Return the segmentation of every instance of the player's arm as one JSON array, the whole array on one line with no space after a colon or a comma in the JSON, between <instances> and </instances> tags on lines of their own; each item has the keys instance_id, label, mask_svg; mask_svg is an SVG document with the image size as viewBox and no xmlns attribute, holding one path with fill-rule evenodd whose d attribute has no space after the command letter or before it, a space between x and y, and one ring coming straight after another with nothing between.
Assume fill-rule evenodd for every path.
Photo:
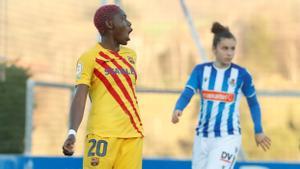
<instances>
[{"instance_id":1,"label":"player's arm","mask_svg":"<svg viewBox=\"0 0 300 169\"><path fill-rule=\"evenodd\" d=\"M66 155L73 155L74 151L74 145L76 140L75 136L83 117L85 106L86 101L89 90L89 88L91 85L91 81L95 64L94 59L92 55L84 54L79 59L77 64L76 73L76 87L74 96L72 100L70 111L70 126L67 138L63 146L63 153Z\"/></svg>"},{"instance_id":2,"label":"player's arm","mask_svg":"<svg viewBox=\"0 0 300 169\"><path fill-rule=\"evenodd\" d=\"M193 96L200 85L199 73L200 71L200 66L196 66L193 70L189 79L184 90L182 92L179 98L176 103L172 116L171 120L174 124L179 122L179 117L181 116L184 109L188 104Z\"/></svg>"},{"instance_id":3,"label":"player's arm","mask_svg":"<svg viewBox=\"0 0 300 169\"><path fill-rule=\"evenodd\" d=\"M255 139L257 146L259 146L265 151L270 148L271 144L271 141L269 137L268 137L264 134L261 119L261 111L260 107L256 94L255 88L253 84L252 79L249 73L247 71L246 74L244 78L244 82L242 88L242 90L247 99L247 102L251 113L251 117L254 124Z\"/></svg>"},{"instance_id":4,"label":"player's arm","mask_svg":"<svg viewBox=\"0 0 300 169\"><path fill-rule=\"evenodd\" d=\"M72 102L70 112L70 129L75 129L73 130L77 131L80 124L82 120L84 112L85 106L86 101L88 92L90 87L84 84L80 84L76 86L76 88L75 95Z\"/></svg>"},{"instance_id":5,"label":"player's arm","mask_svg":"<svg viewBox=\"0 0 300 169\"><path fill-rule=\"evenodd\" d=\"M73 155L74 151L74 146L76 139L76 132L83 118L86 100L89 88L90 87L84 84L80 84L76 86L74 98L73 98L70 110L70 127L67 139L65 141L63 147L63 152L64 154L69 156Z\"/></svg>"},{"instance_id":6,"label":"player's arm","mask_svg":"<svg viewBox=\"0 0 300 169\"><path fill-rule=\"evenodd\" d=\"M175 106L174 112L173 112L171 121L175 124L175 123L179 122L179 118L182 114L182 112L188 104L189 103L191 99L194 94L194 92L191 88L187 87L186 87L181 94Z\"/></svg>"},{"instance_id":7,"label":"player's arm","mask_svg":"<svg viewBox=\"0 0 300 169\"><path fill-rule=\"evenodd\" d=\"M251 117L254 124L254 128L255 134L263 133L263 130L261 122L261 111L260 106L258 102L256 94L252 95L254 96L248 97L247 98L247 102L251 113Z\"/></svg>"},{"instance_id":8,"label":"player's arm","mask_svg":"<svg viewBox=\"0 0 300 169\"><path fill-rule=\"evenodd\" d=\"M255 139L257 146L259 146L265 151L269 149L271 145L271 141L269 137L268 137L264 134L261 122L261 112L260 108L256 95L254 95L254 96L247 98L248 105L250 109L252 119L254 124L255 138Z\"/></svg>"}]
</instances>

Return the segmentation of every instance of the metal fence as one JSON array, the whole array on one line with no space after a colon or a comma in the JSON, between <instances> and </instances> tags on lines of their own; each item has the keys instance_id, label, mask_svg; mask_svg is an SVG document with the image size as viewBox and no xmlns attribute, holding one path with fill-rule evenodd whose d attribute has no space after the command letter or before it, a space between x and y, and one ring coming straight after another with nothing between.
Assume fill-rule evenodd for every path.
<instances>
[{"instance_id":1,"label":"metal fence","mask_svg":"<svg viewBox=\"0 0 300 169\"><path fill-rule=\"evenodd\" d=\"M68 128L68 113L73 92L73 86L68 84L52 83L29 80L27 84L26 119L26 128L25 149L24 154L29 155L61 155L61 145L65 139ZM151 135L145 141L145 145L150 145L154 148L160 149L162 151L154 152L146 149L146 155L162 157L171 157L173 153L177 157L188 158L191 151L193 136L193 129L196 123L198 110L198 104L199 100L195 99L188 107L186 111L188 111L182 121L181 132L175 134L171 132L176 130L171 123L167 124L174 105L180 93L180 90L171 90L138 88L137 90L140 102L140 107L143 112L143 116L147 120L144 125L146 128L146 135ZM284 110L297 105L300 101L300 92L296 91L267 91L263 90L258 92L258 96L263 100L271 100L270 106L266 106L266 108L270 107L269 113L274 113L277 109L286 113L292 110ZM85 121L84 119L80 128L77 143L77 155L81 155L83 150L83 141L85 133ZM273 103L272 99L281 99L285 100L290 99L297 100L283 109L276 107ZM170 150L168 143L173 143L176 145L182 145L179 149L187 151L178 151ZM238 160L247 160L247 154L242 151ZM162 141L160 138L166 136L167 138ZM299 111L296 108L291 111ZM88 115L85 115L85 120ZM89 106L87 106L87 113Z\"/></svg>"}]
</instances>

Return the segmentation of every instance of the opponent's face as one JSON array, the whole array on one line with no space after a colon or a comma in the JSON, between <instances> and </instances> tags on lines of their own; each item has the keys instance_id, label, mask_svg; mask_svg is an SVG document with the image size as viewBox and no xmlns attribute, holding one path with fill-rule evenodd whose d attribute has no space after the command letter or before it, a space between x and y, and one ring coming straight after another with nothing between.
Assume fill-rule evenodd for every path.
<instances>
[{"instance_id":1,"label":"opponent's face","mask_svg":"<svg viewBox=\"0 0 300 169\"><path fill-rule=\"evenodd\" d=\"M213 51L216 57L216 61L220 67L226 67L230 65L235 54L236 44L236 40L232 38L222 38L219 43L218 43L216 47L213 48Z\"/></svg>"},{"instance_id":2,"label":"opponent's face","mask_svg":"<svg viewBox=\"0 0 300 169\"><path fill-rule=\"evenodd\" d=\"M118 44L126 45L129 40L130 40L129 35L132 31L131 24L131 22L127 20L127 17L124 11L120 10L115 16L114 14L112 21L114 26L113 27L112 33L113 33L114 40L116 40Z\"/></svg>"}]
</instances>

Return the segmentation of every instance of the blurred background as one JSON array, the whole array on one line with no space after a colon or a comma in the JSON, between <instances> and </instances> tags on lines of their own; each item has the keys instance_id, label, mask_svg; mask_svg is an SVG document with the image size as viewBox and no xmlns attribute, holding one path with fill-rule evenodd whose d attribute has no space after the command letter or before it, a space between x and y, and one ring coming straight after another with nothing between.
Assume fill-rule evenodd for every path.
<instances>
[{"instance_id":1,"label":"blurred background","mask_svg":"<svg viewBox=\"0 0 300 169\"><path fill-rule=\"evenodd\" d=\"M259 99L261 104L264 131L272 138L272 147L270 151L264 152L256 147L251 117L245 99L240 106L244 154L247 160L300 161L300 97L299 93L300 83L300 0L292 0L186 0L186 4L192 17L197 32L209 60L213 59L211 51L213 35L210 31L213 22L217 21L229 27L236 37L238 42L237 51L234 62L246 67L253 76L256 87L260 92ZM138 57L137 65L138 77L138 89L159 89L161 93L142 92L138 93L140 108L143 119L146 134L144 148L144 157L166 157L182 159L191 159L194 131L197 121L199 106L199 97L194 97L181 119L181 123L175 125L171 124L170 119L176 99L180 96L178 92L166 92L170 90L179 91L183 88L192 69L195 65L203 62L199 54L179 1L169 0L122 0L121 5L132 23L133 31L128 46L136 50ZM28 70L33 81L69 85L74 84L76 62L80 55L97 42L97 32L93 24L93 17L95 10L101 5L99 0L82 1L78 0L53 0L49 1L33 0L22 1L18 0L0 0L0 61L20 66ZM72 90L65 88L51 87L43 85L37 85L32 88L33 111L31 136L32 140L31 155L62 156L61 147L67 134L69 109ZM82 155L83 141L85 133L85 119L79 130L79 139L76 146L76 156ZM6 103L13 106L14 101ZM85 118L89 112L87 107Z\"/></svg>"}]
</instances>

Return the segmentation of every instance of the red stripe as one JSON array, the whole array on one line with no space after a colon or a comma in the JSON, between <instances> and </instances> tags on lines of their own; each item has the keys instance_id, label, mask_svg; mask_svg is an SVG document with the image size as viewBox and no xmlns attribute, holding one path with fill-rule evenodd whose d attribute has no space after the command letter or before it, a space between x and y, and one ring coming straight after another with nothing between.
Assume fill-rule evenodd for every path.
<instances>
[{"instance_id":1,"label":"red stripe","mask_svg":"<svg viewBox=\"0 0 300 169\"><path fill-rule=\"evenodd\" d=\"M128 74L123 74L122 72L122 74L125 78L132 91L134 97L137 105L138 105L137 97L136 96L133 86L132 82ZM135 114L137 117L141 126L142 126L142 123L140 118L135 107L134 106L132 100L130 100L130 102L135 112ZM113 59L111 60L114 65L120 70L124 69ZM99 54L106 59L111 59L110 57L101 51ZM102 64L98 62L100 61L96 61L100 64Z\"/></svg>"},{"instance_id":2,"label":"red stripe","mask_svg":"<svg viewBox=\"0 0 300 169\"><path fill-rule=\"evenodd\" d=\"M127 74L123 74L123 75L131 88L133 93L136 100L137 102L137 99L134 91L133 88L132 82L130 78ZM106 59L111 59L110 57L101 51L99 54ZM114 60L112 60L112 62L118 69L122 69L122 67ZM136 77L136 75L135 70L131 67L129 67L130 69L134 71Z\"/></svg>"},{"instance_id":3,"label":"red stripe","mask_svg":"<svg viewBox=\"0 0 300 169\"><path fill-rule=\"evenodd\" d=\"M138 103L137 98L134 90L132 82L130 78L127 74L123 74L123 75L125 78L132 91L133 94L136 102L137 105ZM116 61L112 59L111 61L112 61L112 62L118 69L122 69L122 68ZM99 54L106 59L111 59L108 55L107 55L101 51ZM134 71L135 75L136 78L136 73L134 69L131 65L128 65L130 69ZM119 58L122 59L126 61L124 58ZM127 64L129 64L128 61Z\"/></svg>"},{"instance_id":4,"label":"red stripe","mask_svg":"<svg viewBox=\"0 0 300 169\"><path fill-rule=\"evenodd\" d=\"M130 68L130 70L133 70L135 75L135 80L137 80L137 74L133 66L126 61L126 59L125 59L121 56L118 54L118 52L111 51L109 52L118 58L122 61L124 61L122 62ZM137 105L138 103L137 98L135 94L135 93L134 91L134 96L136 100ZM131 83L131 82L132 81L128 82ZM133 91L133 86L132 89Z\"/></svg>"},{"instance_id":5,"label":"red stripe","mask_svg":"<svg viewBox=\"0 0 300 169\"><path fill-rule=\"evenodd\" d=\"M112 73L111 75L115 81L118 86L121 90L126 99L128 100L134 110L135 114L137 117L139 121L140 126L142 126L142 124L139 116L136 109L130 96L128 92L120 79L116 74ZM107 63L102 61L98 59L96 59L96 62L101 65L104 69L112 69Z\"/></svg>"},{"instance_id":6,"label":"red stripe","mask_svg":"<svg viewBox=\"0 0 300 169\"><path fill-rule=\"evenodd\" d=\"M143 135L139 129L137 127L132 116L129 111L126 107L124 103L121 98L107 79L103 74L96 69L94 69L94 73L103 83L107 89L114 98L118 103L126 114L128 115L133 126L137 131L139 133L140 133L143 138Z\"/></svg>"},{"instance_id":7,"label":"red stripe","mask_svg":"<svg viewBox=\"0 0 300 169\"><path fill-rule=\"evenodd\" d=\"M130 69L134 71L135 77L136 81L137 79L137 74L135 70L132 66L132 65L128 63L125 59L116 52L112 51L109 52L111 53L120 59L129 67L130 67Z\"/></svg>"}]
</instances>

